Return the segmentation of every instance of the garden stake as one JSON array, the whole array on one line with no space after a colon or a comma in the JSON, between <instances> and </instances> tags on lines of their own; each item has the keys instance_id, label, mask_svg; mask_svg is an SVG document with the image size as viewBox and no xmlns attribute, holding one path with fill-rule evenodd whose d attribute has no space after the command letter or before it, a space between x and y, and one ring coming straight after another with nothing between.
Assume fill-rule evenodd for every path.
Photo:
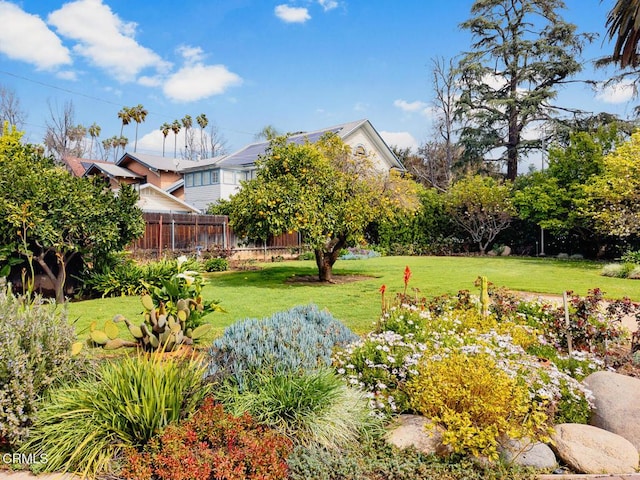
<instances>
[{"instance_id":1,"label":"garden stake","mask_svg":"<svg viewBox=\"0 0 640 480\"><path fill-rule=\"evenodd\" d=\"M563 291L563 301L565 317L565 321L567 333L567 338L568 354L571 355L572 351L572 336L570 328L570 320L569 315L568 302L567 291Z\"/></svg>"}]
</instances>

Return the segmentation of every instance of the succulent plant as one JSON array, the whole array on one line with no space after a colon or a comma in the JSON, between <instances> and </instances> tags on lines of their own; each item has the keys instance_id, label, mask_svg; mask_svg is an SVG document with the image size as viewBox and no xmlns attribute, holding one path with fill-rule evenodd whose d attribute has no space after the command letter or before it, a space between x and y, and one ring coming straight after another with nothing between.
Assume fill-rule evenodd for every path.
<instances>
[{"instance_id":1,"label":"succulent plant","mask_svg":"<svg viewBox=\"0 0 640 480\"><path fill-rule=\"evenodd\" d=\"M98 329L94 321L91 326L90 341L94 346L101 346L105 349L113 349L138 346L147 351L159 350L167 352L175 351L182 345L190 345L206 335L213 327L209 324L203 324L194 328L189 324L189 320L192 315L197 315L206 309L200 297L193 299L177 299L171 314L163 302L156 306L151 296L147 294L141 297L141 301L144 308L143 316L144 320L140 325L136 325L122 315L116 315L113 320L107 320L102 329ZM124 322L134 339L133 341L118 338L119 332L118 323Z\"/></svg>"},{"instance_id":2,"label":"succulent plant","mask_svg":"<svg viewBox=\"0 0 640 480\"><path fill-rule=\"evenodd\" d=\"M119 330L115 322L111 320L106 320L101 331L97 327L96 322L92 322L90 330L89 342L96 346L100 346L107 350L117 349L123 347L130 347L137 346L138 343L118 338Z\"/></svg>"},{"instance_id":3,"label":"succulent plant","mask_svg":"<svg viewBox=\"0 0 640 480\"><path fill-rule=\"evenodd\" d=\"M212 325L204 324L192 329L186 326L192 311L198 308L198 301L191 299L179 299L176 303L176 315L169 313L162 301L159 306L155 305L150 295L143 295L141 299L144 310L144 322L137 326L122 315L117 315L112 323L124 322L135 340L137 345L148 351L159 349L168 352L175 351L183 344L188 345L192 344L210 331Z\"/></svg>"}]
</instances>

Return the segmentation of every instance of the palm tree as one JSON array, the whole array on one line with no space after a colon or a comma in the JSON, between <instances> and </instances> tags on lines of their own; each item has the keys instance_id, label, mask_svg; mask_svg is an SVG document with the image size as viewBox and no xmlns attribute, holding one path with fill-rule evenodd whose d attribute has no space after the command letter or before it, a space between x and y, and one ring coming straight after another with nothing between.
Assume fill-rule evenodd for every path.
<instances>
[{"instance_id":1,"label":"palm tree","mask_svg":"<svg viewBox=\"0 0 640 480\"><path fill-rule=\"evenodd\" d=\"M181 129L181 125L180 121L176 119L171 125L171 129L173 132L175 136L174 141L174 158L177 158L177 136L179 132Z\"/></svg>"},{"instance_id":2,"label":"palm tree","mask_svg":"<svg viewBox=\"0 0 640 480\"><path fill-rule=\"evenodd\" d=\"M200 145L201 157L206 158L207 151L204 141L204 132L209 122L205 114L203 113L196 117L196 120L200 128Z\"/></svg>"},{"instance_id":3,"label":"palm tree","mask_svg":"<svg viewBox=\"0 0 640 480\"><path fill-rule=\"evenodd\" d=\"M615 39L614 51L610 58L612 62L619 64L622 69L630 66L634 68L640 65L640 56L638 50L638 45L640 42L640 0L617 0L607 17L606 26L608 29L607 33L610 39Z\"/></svg>"},{"instance_id":4,"label":"palm tree","mask_svg":"<svg viewBox=\"0 0 640 480\"><path fill-rule=\"evenodd\" d=\"M131 107L131 119L136 122L135 138L134 147L134 152L136 152L137 146L138 127L140 123L144 122L148 113L148 111L140 103L135 107Z\"/></svg>"},{"instance_id":5,"label":"palm tree","mask_svg":"<svg viewBox=\"0 0 640 480\"><path fill-rule=\"evenodd\" d=\"M91 136L90 151L89 155L92 156L93 154L93 145L95 138L99 137L101 132L101 127L94 122L89 128L88 131L89 135Z\"/></svg>"},{"instance_id":6,"label":"palm tree","mask_svg":"<svg viewBox=\"0 0 640 480\"><path fill-rule=\"evenodd\" d=\"M165 145L168 134L172 129L171 125L170 125L166 122L165 122L161 125L160 129L163 135L163 158L165 155Z\"/></svg>"},{"instance_id":7,"label":"palm tree","mask_svg":"<svg viewBox=\"0 0 640 480\"><path fill-rule=\"evenodd\" d=\"M121 128L120 137L123 138L123 130L124 126L130 124L132 117L132 112L133 108L125 106L119 111L117 115L121 120L122 123ZM116 158L118 153L119 142L116 142L116 149L115 153L114 158Z\"/></svg>"},{"instance_id":8,"label":"palm tree","mask_svg":"<svg viewBox=\"0 0 640 480\"><path fill-rule=\"evenodd\" d=\"M185 130L185 157L187 158L191 158L191 154L190 156L188 149L189 145L189 140L188 135L193 123L190 115L186 115L182 120L182 124Z\"/></svg>"}]
</instances>

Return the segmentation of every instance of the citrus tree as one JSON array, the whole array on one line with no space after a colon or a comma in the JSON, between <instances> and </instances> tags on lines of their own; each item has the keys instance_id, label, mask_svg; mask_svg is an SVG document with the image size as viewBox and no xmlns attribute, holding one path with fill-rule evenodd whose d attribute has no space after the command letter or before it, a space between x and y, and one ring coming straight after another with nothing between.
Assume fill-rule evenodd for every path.
<instances>
[{"instance_id":1,"label":"citrus tree","mask_svg":"<svg viewBox=\"0 0 640 480\"><path fill-rule=\"evenodd\" d=\"M235 231L252 239L265 240L270 236L297 230L314 251L320 281L331 282L332 269L342 249L350 243L360 240L368 224L375 218L392 215L403 210L417 208L417 184L396 174L382 173L376 170L368 157L352 156L350 147L334 134L328 134L315 143L306 142L302 144L288 142L286 136L273 139L266 154L260 159L256 178L243 183L242 189L231 198L228 207L230 222Z\"/></svg>"},{"instance_id":2,"label":"citrus tree","mask_svg":"<svg viewBox=\"0 0 640 480\"><path fill-rule=\"evenodd\" d=\"M21 132L6 127L0 141L0 191L4 192L0 200L0 244L5 263L11 258L26 259L30 270L27 280L33 282L36 267L50 279L55 289L57 301L63 302L68 266L77 256L86 263L93 263L114 251L120 251L143 233L144 223L140 209L136 206L138 195L131 187L123 186L116 195L101 180L75 177L61 167L55 166L50 158L43 157L34 146L21 144ZM4 260L0 255L0 269Z\"/></svg>"}]
</instances>

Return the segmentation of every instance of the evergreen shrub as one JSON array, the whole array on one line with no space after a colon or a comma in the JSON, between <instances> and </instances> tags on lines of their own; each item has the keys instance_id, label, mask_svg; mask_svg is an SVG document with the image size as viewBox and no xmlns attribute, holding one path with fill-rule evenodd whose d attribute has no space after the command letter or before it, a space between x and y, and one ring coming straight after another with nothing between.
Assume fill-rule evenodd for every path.
<instances>
[{"instance_id":1,"label":"evergreen shrub","mask_svg":"<svg viewBox=\"0 0 640 480\"><path fill-rule=\"evenodd\" d=\"M261 320L255 319L247 319L236 323L226 328L222 336L215 340L209 350L209 360L208 375L214 380L221 380L231 377L241 388L245 388L247 382L253 374L285 374L317 369L331 365L331 357L334 347L343 346L358 339L355 334L325 310L320 310L314 305L295 307L287 311L276 313L272 316Z\"/></svg>"},{"instance_id":2,"label":"evergreen shrub","mask_svg":"<svg viewBox=\"0 0 640 480\"><path fill-rule=\"evenodd\" d=\"M17 297L11 294L9 289L0 289L0 380L0 448L3 444L16 445L26 436L38 410L39 400L53 383L71 377L81 369L82 360L72 357L72 345L75 341L74 327L67 323L67 309L57 307L51 302L44 300L39 296L32 298L25 296Z\"/></svg>"}]
</instances>

